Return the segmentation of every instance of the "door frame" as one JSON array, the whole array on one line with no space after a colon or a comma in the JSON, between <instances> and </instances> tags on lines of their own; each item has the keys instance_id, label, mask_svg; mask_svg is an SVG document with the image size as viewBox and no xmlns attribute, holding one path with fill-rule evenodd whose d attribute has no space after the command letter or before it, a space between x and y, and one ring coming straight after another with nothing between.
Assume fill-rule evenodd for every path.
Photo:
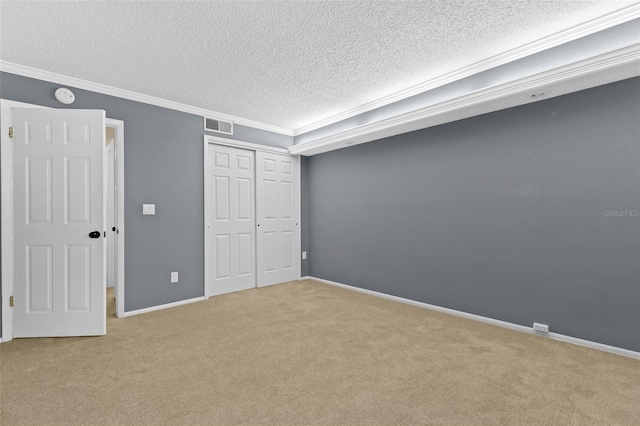
<instances>
[{"instance_id":1,"label":"door frame","mask_svg":"<svg viewBox=\"0 0 640 426\"><path fill-rule=\"evenodd\" d=\"M213 167L209 160L209 153L210 145L220 145L254 151L266 152L284 155L297 159L296 163L297 173L296 183L298 189L295 195L295 210L298 212L299 218L298 224L301 218L300 166L301 161L298 156L292 155L287 149L267 146L243 141L233 140L214 136L206 135L203 137L204 143L204 195L204 225L203 229L204 241L204 298L207 299L212 296L207 285L213 275L212 267L207 260L210 250L207 238L207 227L211 225L208 221L209 214L213 209L213 199L211 195L212 186L208 179L208 170ZM298 279L300 278L301 238L301 225L298 229L296 253L297 252L295 268L298 272Z\"/></svg>"},{"instance_id":2,"label":"door frame","mask_svg":"<svg viewBox=\"0 0 640 426\"><path fill-rule=\"evenodd\" d=\"M10 123L11 108L50 108L42 105L31 104L5 99L0 99L1 132L0 137L1 176L0 181L2 195L1 200L3 208L1 214L1 224L2 236L1 240L2 254L0 261L2 266L2 335L0 342L6 342L13 339L13 311L10 305L10 299L14 291L13 282L14 276L13 219L13 147L12 140L7 136ZM124 313L124 189L124 121L106 118L104 126L115 128L116 172L118 185L117 200L117 226L120 231L118 240L117 271L117 291L119 296L117 302L117 316L121 317Z\"/></svg>"},{"instance_id":3,"label":"door frame","mask_svg":"<svg viewBox=\"0 0 640 426\"><path fill-rule=\"evenodd\" d=\"M116 315L119 319L125 316L125 257L124 253L125 249L124 190L125 185L124 172L124 121L106 118L106 127L110 127L115 129L115 146L114 159L115 171L114 176L115 180L114 185L115 194L114 199L117 209L115 213L116 217L117 238L116 253L115 259L116 263L116 279L115 290L117 298L116 301Z\"/></svg>"}]
</instances>

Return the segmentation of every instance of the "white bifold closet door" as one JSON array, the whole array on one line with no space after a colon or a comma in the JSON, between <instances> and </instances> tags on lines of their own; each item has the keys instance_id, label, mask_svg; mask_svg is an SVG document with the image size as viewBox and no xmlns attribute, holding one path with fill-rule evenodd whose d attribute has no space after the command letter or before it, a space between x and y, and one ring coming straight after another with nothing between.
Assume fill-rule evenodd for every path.
<instances>
[{"instance_id":1,"label":"white bifold closet door","mask_svg":"<svg viewBox=\"0 0 640 426\"><path fill-rule=\"evenodd\" d=\"M297 159L287 155L250 150L213 144L208 144L205 207L206 221L205 232L206 256L205 275L207 280L205 295L209 296L296 280L299 274L298 257L298 242Z\"/></svg>"},{"instance_id":2,"label":"white bifold closet door","mask_svg":"<svg viewBox=\"0 0 640 426\"><path fill-rule=\"evenodd\" d=\"M256 286L255 263L255 185L254 152L247 150L217 145L211 145L209 164L213 166L210 185L212 191L213 207L208 211L210 227L207 234L208 253L214 254L207 262L213 261L212 287L209 295L217 295L252 288Z\"/></svg>"},{"instance_id":3,"label":"white bifold closet door","mask_svg":"<svg viewBox=\"0 0 640 426\"><path fill-rule=\"evenodd\" d=\"M263 152L256 152L257 210L257 286L261 287L298 279L297 261L298 251L298 222L297 193L297 169L296 158L289 156Z\"/></svg>"}]
</instances>

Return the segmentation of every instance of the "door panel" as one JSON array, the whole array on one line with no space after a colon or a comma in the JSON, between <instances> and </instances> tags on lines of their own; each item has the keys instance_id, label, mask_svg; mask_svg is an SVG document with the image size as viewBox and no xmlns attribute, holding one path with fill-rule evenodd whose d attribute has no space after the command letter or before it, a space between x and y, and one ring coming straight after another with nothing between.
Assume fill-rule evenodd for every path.
<instances>
[{"instance_id":1,"label":"door panel","mask_svg":"<svg viewBox=\"0 0 640 426\"><path fill-rule=\"evenodd\" d=\"M231 279L230 272L231 269L230 264L230 234L217 234L215 237L215 257L214 266L216 273L216 279Z\"/></svg>"},{"instance_id":2,"label":"door panel","mask_svg":"<svg viewBox=\"0 0 640 426\"><path fill-rule=\"evenodd\" d=\"M28 213L26 219L26 224L41 223L51 224L52 220L52 178L51 157L26 157L26 188L25 198L27 205L26 209Z\"/></svg>"},{"instance_id":3,"label":"door panel","mask_svg":"<svg viewBox=\"0 0 640 426\"><path fill-rule=\"evenodd\" d=\"M88 110L22 109L15 108L11 110L14 130L13 150L14 177L14 272L15 278L14 337L102 335L106 333L105 268L105 241L102 237L105 226L103 214L104 198L103 158L105 119L104 111ZM100 238L92 239L88 236L91 231L100 231Z\"/></svg>"},{"instance_id":4,"label":"door panel","mask_svg":"<svg viewBox=\"0 0 640 426\"><path fill-rule=\"evenodd\" d=\"M253 184L252 179L246 178L237 178L238 190L238 221L252 221L253 215L252 209L253 205L252 199L253 195L252 184Z\"/></svg>"},{"instance_id":5,"label":"door panel","mask_svg":"<svg viewBox=\"0 0 640 426\"><path fill-rule=\"evenodd\" d=\"M298 209L296 200L297 182L297 159L289 156L262 152L256 152L257 171L256 175L257 183L257 210L256 214L258 226L257 241L258 252L257 257L257 269L258 287L295 280L298 278L297 262L298 258Z\"/></svg>"},{"instance_id":6,"label":"door panel","mask_svg":"<svg viewBox=\"0 0 640 426\"><path fill-rule=\"evenodd\" d=\"M64 140L65 145L77 144L82 145L91 145L90 134L90 127L89 123L85 122L64 122Z\"/></svg>"},{"instance_id":7,"label":"door panel","mask_svg":"<svg viewBox=\"0 0 640 426\"><path fill-rule=\"evenodd\" d=\"M281 198L282 206L282 219L287 220L293 220L294 216L293 195L293 183L285 181L281 183L281 188L282 200Z\"/></svg>"},{"instance_id":8,"label":"door panel","mask_svg":"<svg viewBox=\"0 0 640 426\"><path fill-rule=\"evenodd\" d=\"M276 184L277 184L275 180L263 179L262 186L263 192L262 192L264 208L262 212L262 220L277 220L276 211Z\"/></svg>"},{"instance_id":9,"label":"door panel","mask_svg":"<svg viewBox=\"0 0 640 426\"><path fill-rule=\"evenodd\" d=\"M52 246L39 246L31 245L27 247L27 274L26 278L27 294L27 313L39 312L50 313L53 309L53 301L52 297L53 293L52 256Z\"/></svg>"},{"instance_id":10,"label":"door panel","mask_svg":"<svg viewBox=\"0 0 640 426\"><path fill-rule=\"evenodd\" d=\"M215 221L230 221L230 180L228 176L215 176L214 201L216 208L216 212Z\"/></svg>"},{"instance_id":11,"label":"door panel","mask_svg":"<svg viewBox=\"0 0 640 426\"><path fill-rule=\"evenodd\" d=\"M66 310L70 312L86 312L90 311L91 287L91 245L66 245L65 262L66 266L65 275L67 301Z\"/></svg>"},{"instance_id":12,"label":"door panel","mask_svg":"<svg viewBox=\"0 0 640 426\"><path fill-rule=\"evenodd\" d=\"M253 266L252 261L254 258L252 251L254 246L253 237L255 236L251 233L238 233L238 254L239 262L238 275L241 276L253 275Z\"/></svg>"},{"instance_id":13,"label":"door panel","mask_svg":"<svg viewBox=\"0 0 640 426\"><path fill-rule=\"evenodd\" d=\"M65 181L64 185L65 191L65 223L70 224L74 223L79 224L88 224L92 221L90 217L91 209L91 158L86 157L80 158L65 158Z\"/></svg>"},{"instance_id":14,"label":"door panel","mask_svg":"<svg viewBox=\"0 0 640 426\"><path fill-rule=\"evenodd\" d=\"M281 232L282 244L282 266L283 270L288 270L294 267L294 231L285 231Z\"/></svg>"},{"instance_id":15,"label":"door panel","mask_svg":"<svg viewBox=\"0 0 640 426\"><path fill-rule=\"evenodd\" d=\"M44 121L30 120L25 123L25 132L26 134L24 142L25 145L34 145L38 144L43 145L52 145L52 121Z\"/></svg>"},{"instance_id":16,"label":"door panel","mask_svg":"<svg viewBox=\"0 0 640 426\"><path fill-rule=\"evenodd\" d=\"M209 194L213 203L207 219L207 255L212 257L206 261L213 265L213 272L207 286L206 295L215 295L252 288L256 286L255 267L255 198L254 155L253 151L216 145L211 145L209 152L210 157L208 163L212 169L206 171L210 183L209 187L213 194Z\"/></svg>"},{"instance_id":17,"label":"door panel","mask_svg":"<svg viewBox=\"0 0 640 426\"><path fill-rule=\"evenodd\" d=\"M277 272L276 256L277 250L276 232L272 231L263 231L261 232L263 243L259 247L261 248L260 253L260 257L264 259L263 267L261 268L261 272Z\"/></svg>"}]
</instances>

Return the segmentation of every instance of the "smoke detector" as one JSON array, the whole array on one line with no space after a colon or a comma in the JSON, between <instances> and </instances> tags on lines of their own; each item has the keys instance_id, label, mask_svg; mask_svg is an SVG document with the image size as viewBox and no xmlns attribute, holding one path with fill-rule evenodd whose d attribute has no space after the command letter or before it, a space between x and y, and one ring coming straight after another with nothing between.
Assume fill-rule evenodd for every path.
<instances>
[{"instance_id":1,"label":"smoke detector","mask_svg":"<svg viewBox=\"0 0 640 426\"><path fill-rule=\"evenodd\" d=\"M72 91L66 88L59 88L55 91L55 95L54 93L56 99L63 104L72 104L75 100L75 96Z\"/></svg>"}]
</instances>

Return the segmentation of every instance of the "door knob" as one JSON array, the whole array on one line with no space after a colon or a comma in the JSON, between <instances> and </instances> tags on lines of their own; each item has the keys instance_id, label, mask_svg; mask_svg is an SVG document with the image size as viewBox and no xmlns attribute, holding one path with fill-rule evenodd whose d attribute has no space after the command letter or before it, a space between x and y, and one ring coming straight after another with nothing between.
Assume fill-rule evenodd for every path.
<instances>
[{"instance_id":1,"label":"door knob","mask_svg":"<svg viewBox=\"0 0 640 426\"><path fill-rule=\"evenodd\" d=\"M90 232L89 235L90 238L100 238L100 234L102 234L98 231L92 231L94 232Z\"/></svg>"}]
</instances>

